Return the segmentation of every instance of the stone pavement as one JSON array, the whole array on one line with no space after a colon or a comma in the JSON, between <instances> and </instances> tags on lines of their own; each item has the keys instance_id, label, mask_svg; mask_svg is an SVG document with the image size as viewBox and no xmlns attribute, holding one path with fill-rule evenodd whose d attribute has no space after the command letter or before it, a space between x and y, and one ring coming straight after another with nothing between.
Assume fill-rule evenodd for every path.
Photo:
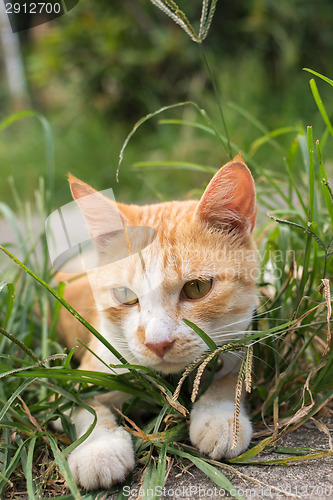
<instances>
[{"instance_id":1,"label":"stone pavement","mask_svg":"<svg viewBox=\"0 0 333 500\"><path fill-rule=\"evenodd\" d=\"M251 466L243 465L233 466L234 471L226 469L222 471L234 485L235 489L245 500L280 499L322 500L333 499L333 456L300 462L291 465ZM194 466L190 466L189 462L183 462L182 467L176 464L172 468L165 485L162 497L168 500L198 500L232 498L223 489L218 487L202 472ZM329 437L324 433L319 431L314 423L310 421L294 432L286 436L279 445L294 447L308 447L328 450L330 446ZM281 458L287 456L271 452L262 454L257 458L266 460ZM148 497L139 496L138 485L134 485L129 492L129 500ZM322 419L333 435L333 419ZM116 500L117 494L109 496L107 500Z\"/></svg>"}]
</instances>

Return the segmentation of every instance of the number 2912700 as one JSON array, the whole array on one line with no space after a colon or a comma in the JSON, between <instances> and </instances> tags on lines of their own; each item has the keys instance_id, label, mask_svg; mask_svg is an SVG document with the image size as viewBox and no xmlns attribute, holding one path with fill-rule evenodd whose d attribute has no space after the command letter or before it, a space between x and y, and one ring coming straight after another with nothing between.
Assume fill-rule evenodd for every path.
<instances>
[{"instance_id":1,"label":"number 2912700","mask_svg":"<svg viewBox=\"0 0 333 500\"><path fill-rule=\"evenodd\" d=\"M60 2L51 3L51 2L46 3L42 2L27 2L23 3L13 2L7 2L5 5L6 13L9 14L39 14L43 13L50 14L59 14L62 9Z\"/></svg>"}]
</instances>

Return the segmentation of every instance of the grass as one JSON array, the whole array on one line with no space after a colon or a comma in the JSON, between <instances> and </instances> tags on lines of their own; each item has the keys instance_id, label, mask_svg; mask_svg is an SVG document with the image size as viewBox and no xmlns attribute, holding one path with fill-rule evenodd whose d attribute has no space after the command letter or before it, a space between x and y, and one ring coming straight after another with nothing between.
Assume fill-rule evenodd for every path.
<instances>
[{"instance_id":1,"label":"grass","mask_svg":"<svg viewBox=\"0 0 333 500\"><path fill-rule=\"evenodd\" d=\"M188 320L187 324L207 343L207 354L187 369L183 376L163 377L146 368L128 365L100 335L64 301L62 284L57 289L51 288L52 271L49 267L45 239L42 233L36 240L31 230L30 213L36 213L43 222L50 210L54 193L54 146L48 123L40 115L32 114L42 125L43 143L46 148L46 179L41 179L34 203L24 204L12 183L11 197L16 203L15 213L4 203L0 204L0 211L16 231L18 246L1 243L0 317L0 403L1 448L0 453L0 496L5 499L23 493L30 499L56 497L69 500L102 498L103 492L87 493L78 490L67 465L66 456L90 434L95 424L79 440L66 412L78 405L95 414L85 401L94 395L111 390L121 390L132 396L122 409L121 422L132 435L137 458L138 472L120 487L118 498L125 498L124 487L139 479L143 491L163 485L166 471L173 460L189 461L200 469L218 486L229 492L233 487L227 476L233 471L233 465L286 464L328 456L332 451L304 448L287 449L280 444L281 438L328 409L333 396L333 356L330 347L331 298L329 280L333 272L332 253L333 200L325 158L333 143L333 128L314 79L309 84L324 125L320 140L312 127L294 126L269 130L245 110L235 106L242 122L247 121L257 135L248 145L231 143L203 110L193 103L179 103L176 107L184 112L169 119L163 119L166 112L172 115L178 110L170 106L149 115L138 122L124 143L119 164L134 133L159 115L166 134L191 133L191 138L200 137L222 156L227 149L236 154L241 150L255 177L260 211L255 235L260 255L260 300L247 341L239 340L225 346L216 346L206 334ZM250 394L249 401L257 438L250 449L237 458L224 462L211 461L188 445L187 419L192 400L196 398L199 379L205 363L212 362L219 352L230 349L243 349L247 352L239 376ZM73 351L66 353L57 341L56 326L60 305L64 306L119 358L119 367L128 367L127 373L117 375L115 366L109 373L85 372L72 368ZM211 175L214 167L203 162L165 161L136 161L134 168L141 172L168 168L167 172L183 172L185 180L189 169ZM137 408L148 408L151 416L145 421L134 422L131 417ZM1 123L0 128L5 134L9 125L29 115L16 114ZM58 434L50 428L49 422L61 418L66 433ZM261 452L274 451L290 455L265 462ZM260 154L272 159L273 167L263 166ZM196 374L194 390L186 376L193 370ZM17 223L22 218L26 231L22 233ZM234 397L237 409L242 384ZM126 169L121 165L119 175L127 178ZM19 251L23 256L20 262L14 255ZM202 13L207 23L207 9ZM237 411L234 424L237 429Z\"/></svg>"},{"instance_id":2,"label":"grass","mask_svg":"<svg viewBox=\"0 0 333 500\"><path fill-rule=\"evenodd\" d=\"M123 358L118 366L127 366L130 370L125 374L81 372L71 367L72 352L65 354L57 342L56 325L60 303L81 321L85 321L62 299L62 289L55 290L48 285L51 277L43 235L38 238L42 249L38 258L35 251L36 243L31 235L17 234L24 257L22 263L14 256L16 249L6 245L2 247L3 280L0 287L1 375L5 382L0 388L1 411L0 418L2 435L0 489L2 498L9 498L12 491L26 492L29 499L56 496L60 498L98 498L96 494L80 493L72 478L65 458L92 430L93 426L79 440L65 411L78 404L93 412L84 402L88 397L106 390L121 390L132 395L131 401L123 409L121 420L132 436L142 477L142 489L163 486L165 470L171 458L190 461L202 470L216 484L230 492L232 485L226 476L233 464L263 464L260 452L278 446L279 439L322 411L332 399L333 356L329 348L330 294L329 279L332 274L332 234L333 211L332 196L323 159L325 145L333 138L324 133L324 140L314 142L312 128L299 128L288 150L284 152L277 140L281 131L264 132L259 125L259 135L244 156L255 174L261 211L269 210L269 216L259 215L259 224L256 231L261 263L260 303L254 319L253 331L247 340L254 352L253 385L250 402L256 430L263 438L242 455L223 464L207 459L188 445L186 420L191 404L191 388L184 380L190 369L197 370L197 380L203 363L211 360L222 350L192 323L187 322L207 343L207 361L202 358L185 373L178 397L174 397L179 380L174 377L166 379L143 367L128 366ZM2 203L0 209L14 228L18 217L22 218L29 229L29 213L37 211L41 220L45 218L49 196L42 180L34 208L23 206L14 191L13 196L17 201L17 215ZM255 155L260 147L281 149L281 171L276 176L256 162ZM197 128L219 144L224 140L205 113L199 112L200 121L183 124L179 121L165 126ZM272 458L268 464L288 463L326 456L329 450L295 448L287 458ZM137 407L150 407L151 417L147 422L134 423L129 416ZM44 125L48 154L49 185L52 186L52 149L48 127ZM251 375L250 347L240 378L246 380L249 392ZM47 424L59 416L68 436L54 433ZM239 340L221 349L245 349L244 340ZM90 325L86 325L101 341L106 342ZM142 162L137 168L150 168L150 163ZM41 318L35 314L37 303L41 312ZM144 127L150 115L139 123ZM242 148L231 143L234 152ZM51 325L46 321L49 315L53 318ZM206 164L195 166L206 170ZM325 113L324 122L329 129Z\"/></svg>"}]
</instances>

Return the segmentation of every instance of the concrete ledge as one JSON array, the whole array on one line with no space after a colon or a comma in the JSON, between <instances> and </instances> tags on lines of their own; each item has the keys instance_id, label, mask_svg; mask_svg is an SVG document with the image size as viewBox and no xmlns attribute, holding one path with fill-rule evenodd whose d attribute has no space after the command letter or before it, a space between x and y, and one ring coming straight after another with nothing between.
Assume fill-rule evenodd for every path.
<instances>
[{"instance_id":1,"label":"concrete ledge","mask_svg":"<svg viewBox=\"0 0 333 500\"><path fill-rule=\"evenodd\" d=\"M229 465L220 469L234 486L237 493L247 500L278 499L286 499L293 498L305 500L321 500L333 498L333 456L295 463L291 465L262 465L252 466L244 465L233 466L234 472ZM232 498L229 494L210 480L205 474L187 461L183 461L181 465L176 463L172 468L166 482L161 498L183 500L198 500ZM279 444L280 446L297 447L309 447L318 449L329 450L330 443L327 435L319 430L313 422L309 422L283 439ZM289 456L272 452L261 453L257 460L270 460ZM139 493L139 486L136 482L131 488L128 498L132 500L139 498L148 498ZM324 422L333 436L333 418L319 419ZM106 500L116 500L117 493L109 496Z\"/></svg>"}]
</instances>

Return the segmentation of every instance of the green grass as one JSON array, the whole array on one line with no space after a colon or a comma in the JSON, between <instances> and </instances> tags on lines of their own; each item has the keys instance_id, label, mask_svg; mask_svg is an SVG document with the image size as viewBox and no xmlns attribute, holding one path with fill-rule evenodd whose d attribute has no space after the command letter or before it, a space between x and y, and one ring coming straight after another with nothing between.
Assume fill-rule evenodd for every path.
<instances>
[{"instance_id":1,"label":"green grass","mask_svg":"<svg viewBox=\"0 0 333 500\"><path fill-rule=\"evenodd\" d=\"M36 213L43 222L51 208L69 200L65 190L64 171L71 170L91 183L97 161L102 180L108 179L110 157L109 134L98 121L89 124L91 135L90 151L84 159L84 123L77 126L56 125L54 140L47 121L35 113L12 115L0 125L3 136L22 142L24 147L13 150L10 140L0 148L0 157L8 170L15 164L24 165L29 172L29 180L20 175L18 193L11 182L12 191L5 197L12 202L0 204L0 211L15 230L19 244L15 247L3 244L0 250L1 279L0 286L0 417L1 440L0 459L0 497L6 499L14 492L25 493L29 499L55 497L71 500L100 498L102 493L80 493L67 466L66 456L92 432L96 419L83 437L76 439L75 430L66 412L78 405L95 414L86 402L88 398L105 391L120 390L133 396L122 408L121 421L132 435L143 489L162 486L169 457L192 462L218 486L230 491L233 487L228 478L235 464L253 465L264 463L260 453L266 451L290 454L287 458L273 458L264 465L286 464L327 456L331 451L305 448L288 449L280 445L280 439L320 413L332 400L333 356L330 348L330 280L333 271L332 252L333 201L326 158L331 154L333 142L330 114L321 99L315 81L311 80L310 87L323 124L314 128L281 124L272 131L239 105L230 105L235 122L252 130L247 140L239 140L240 134L221 131L216 121L194 103L182 103L159 110L140 120L121 148L120 137L124 130L112 142L112 176L114 180L118 161L116 151L142 176L157 198L172 198L176 179L180 181L177 196L182 192L189 196L198 195L216 167L216 159L241 151L256 179L259 213L255 233L260 255L260 300L247 341L239 340L221 348L247 350L239 377L252 392L249 399L255 430L261 432L261 439L251 444L250 449L237 458L224 462L211 461L188 445L187 415L190 409L192 388L185 376L191 370L199 370L203 363L211 361L222 350L188 318L188 323L207 343L207 355L188 369L183 376L163 377L146 368L128 365L105 339L63 300L63 286L55 290L50 285L53 271L49 268L46 244L43 233L35 240L30 227L30 213ZM72 368L72 353L64 352L57 339L56 326L60 305L64 306L118 357L120 366L129 368L125 374L91 372ZM120 192L124 201L147 197L145 187L139 188L124 163L119 170ZM137 153L141 148L145 151L157 134L154 127L143 139L140 132L159 117L161 125L158 137L145 160ZM25 204L24 184L37 186L38 174L44 172L34 199ZM150 416L146 421L132 422L136 408L149 408ZM61 419L66 434L56 434L48 424L57 418ZM73 148L72 165L63 165L61 154L68 147ZM204 26L202 36L210 26L204 9ZM197 175L189 186L188 168ZM21 232L17 224L18 219L24 220L25 232ZM41 159L39 165L33 165L34 154ZM186 19L186 32L194 36ZM174 155L165 158L164 147ZM23 257L20 262L15 256L19 250ZM163 180L171 177L173 182L163 184ZM129 476L124 485L130 484L133 478ZM119 498L125 498L120 485ZM253 354L253 371L249 370ZM54 179L54 161L57 173Z\"/></svg>"},{"instance_id":2,"label":"green grass","mask_svg":"<svg viewBox=\"0 0 333 500\"><path fill-rule=\"evenodd\" d=\"M126 374L83 372L71 368L72 353L64 354L57 340L56 325L60 303L69 309L80 321L85 322L62 298L62 290L53 290L48 284L51 278L44 238L40 235L41 257L36 259L35 242L31 235L18 234L24 256L23 263L14 258L16 248L2 248L1 262L5 267L0 288L0 319L1 333L0 356L1 377L4 383L0 386L0 424L2 433L0 491L3 499L12 491L27 491L28 499L56 496L60 498L79 498L80 494L71 476L65 457L89 435L93 426L78 441L66 410L80 404L94 413L84 402L87 398L106 390L122 390L132 395L131 402L123 407L122 421L132 434L139 464L144 475L143 489L163 484L165 467L169 456L189 460L203 471L219 486L229 490L233 487L226 475L234 464L262 464L260 452L274 448L285 434L292 431L322 410L332 398L333 359L328 331L329 279L332 275L332 231L333 213L332 194L323 160L326 145L333 139L325 134L323 141L314 140L313 128L281 129L292 135L291 145L287 150L278 142L281 131L266 131L258 124L258 136L244 155L256 178L260 211L256 232L261 264L260 302L254 321L252 334L247 338L254 350L253 387L250 402L256 430L263 430L263 420L267 426L263 439L242 455L224 465L207 459L188 446L186 415L190 408L191 389L184 382L177 401L172 398L178 383L177 377L164 378L146 368L129 366L123 358L119 365L130 368ZM5 204L1 205L2 214L15 226L17 217L28 219L30 211L37 212L41 219L45 218L50 197L41 181L35 208L26 209L14 192L13 197L18 203L16 215ZM199 121L166 123L168 127L188 127L206 136L221 149L224 138L205 114L199 112ZM288 458L270 460L269 464L288 463L326 456L330 451L294 448ZM275 173L257 163L255 158L258 148L269 148L275 156L280 154L281 171ZM149 407L152 415L148 421L135 424L128 417L137 407ZM48 185L52 186L52 146L48 125L43 124L49 169ZM60 416L68 437L54 433L47 424ZM219 352L206 335L193 325L194 330L207 341L207 355L211 359ZM237 341L225 348L238 349L245 341ZM107 344L91 326L87 325L94 335ZM82 498L95 498L93 494L81 492ZM250 374L248 370L240 375L249 382ZM137 168L150 168L150 163L142 162ZM242 148L231 143L232 149L236 152ZM271 273L269 283L265 283L267 272ZM36 315L37 304L41 312L41 318ZM49 313L53 319L50 326L47 321ZM140 123L145 127L149 116ZM208 165L199 164L204 171Z\"/></svg>"}]
</instances>

